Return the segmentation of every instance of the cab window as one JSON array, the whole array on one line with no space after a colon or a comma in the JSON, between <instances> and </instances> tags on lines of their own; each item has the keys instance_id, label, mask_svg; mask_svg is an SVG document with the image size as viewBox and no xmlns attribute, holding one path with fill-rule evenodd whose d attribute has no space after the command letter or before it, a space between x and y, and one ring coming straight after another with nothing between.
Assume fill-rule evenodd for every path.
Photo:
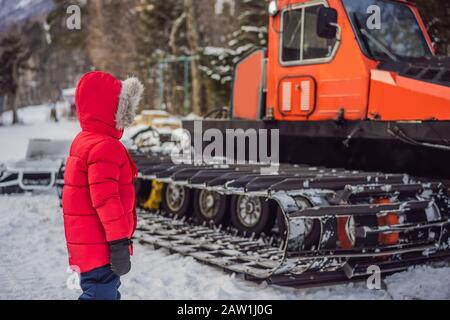
<instances>
[{"instance_id":1,"label":"cab window","mask_svg":"<svg viewBox=\"0 0 450 320\"><path fill-rule=\"evenodd\" d=\"M283 16L284 30L283 35L283 39L282 60L287 62L290 61L297 61L301 59L301 32L302 24L303 10L292 10L284 12Z\"/></svg>"},{"instance_id":2,"label":"cab window","mask_svg":"<svg viewBox=\"0 0 450 320\"><path fill-rule=\"evenodd\" d=\"M283 29L282 36L282 40L281 61L290 64L314 62L316 60L318 61L331 58L334 48L336 44L336 40L331 40L320 38L317 34L317 22L319 10L325 5L315 5L292 10L288 10L283 13L282 20Z\"/></svg>"}]
</instances>

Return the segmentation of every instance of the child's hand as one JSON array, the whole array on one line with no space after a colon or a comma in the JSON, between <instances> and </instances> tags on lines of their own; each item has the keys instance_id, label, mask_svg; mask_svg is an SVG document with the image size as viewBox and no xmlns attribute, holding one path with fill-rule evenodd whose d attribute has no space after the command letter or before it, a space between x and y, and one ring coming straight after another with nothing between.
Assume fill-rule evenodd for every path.
<instances>
[{"instance_id":1,"label":"child's hand","mask_svg":"<svg viewBox=\"0 0 450 320\"><path fill-rule=\"evenodd\" d=\"M131 269L130 253L129 248L132 242L128 239L121 240L115 241L109 243L111 252L111 256L110 260L111 266L111 270L118 276L123 276L127 274Z\"/></svg>"}]
</instances>

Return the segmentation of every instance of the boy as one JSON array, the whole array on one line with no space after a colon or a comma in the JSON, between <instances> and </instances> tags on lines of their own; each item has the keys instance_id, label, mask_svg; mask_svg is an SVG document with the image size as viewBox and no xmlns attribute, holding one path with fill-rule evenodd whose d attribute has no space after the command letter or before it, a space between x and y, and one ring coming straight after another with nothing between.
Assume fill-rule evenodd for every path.
<instances>
[{"instance_id":1,"label":"boy","mask_svg":"<svg viewBox=\"0 0 450 320\"><path fill-rule=\"evenodd\" d=\"M132 123L143 92L143 85L134 77L121 82L109 74L101 72L90 72L82 77L78 84L76 94L76 102L78 117L82 130L74 140L66 164L63 200L64 223L70 264L73 269L81 273L80 281L83 292L79 300L117 300L121 298L118 289L120 285L120 277L128 273L131 267L132 244L131 240L136 228L136 223L134 178L137 173L136 166L125 148L120 141L124 129Z\"/></svg>"}]
</instances>

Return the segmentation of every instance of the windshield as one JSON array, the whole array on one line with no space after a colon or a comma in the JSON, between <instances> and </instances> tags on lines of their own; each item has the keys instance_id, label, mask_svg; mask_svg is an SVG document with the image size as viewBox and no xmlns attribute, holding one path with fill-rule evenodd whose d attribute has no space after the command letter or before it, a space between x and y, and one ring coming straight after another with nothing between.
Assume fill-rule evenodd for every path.
<instances>
[{"instance_id":1,"label":"windshield","mask_svg":"<svg viewBox=\"0 0 450 320\"><path fill-rule=\"evenodd\" d=\"M383 0L343 0L343 2L349 17L354 27L357 31L359 40L369 55L376 59L383 60L397 60L403 58L419 58L432 56L432 53L423 34L418 22L413 12L407 5L396 2ZM374 9L379 11L379 19L377 19L377 11L373 11ZM377 6L379 10L375 7L370 6Z\"/></svg>"}]
</instances>

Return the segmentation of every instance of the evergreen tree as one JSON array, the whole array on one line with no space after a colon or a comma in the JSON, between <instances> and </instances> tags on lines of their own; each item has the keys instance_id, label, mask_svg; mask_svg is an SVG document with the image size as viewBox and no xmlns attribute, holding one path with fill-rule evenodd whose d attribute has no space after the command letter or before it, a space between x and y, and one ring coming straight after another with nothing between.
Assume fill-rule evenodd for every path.
<instances>
[{"instance_id":1,"label":"evergreen tree","mask_svg":"<svg viewBox=\"0 0 450 320\"><path fill-rule=\"evenodd\" d=\"M253 51L267 46L268 31L267 27L268 23L267 2L259 0L235 0L234 5L234 15L232 14L230 6L226 4L223 14L228 17L232 29L226 36L222 47L205 47L203 51L204 61L202 69L205 73L213 82L210 86L221 99L223 105L228 105L230 100L231 89L230 85L232 80L233 66L243 57Z\"/></svg>"},{"instance_id":2,"label":"evergreen tree","mask_svg":"<svg viewBox=\"0 0 450 320\"><path fill-rule=\"evenodd\" d=\"M168 0L164 1L156 0L142 0L137 8L138 18L137 41L139 68L145 71L144 77L147 79L146 88L146 95L147 101L151 108L158 108L164 107L170 112L178 114L182 112L183 104L183 90L178 89L183 80L183 69L181 64L173 64L167 65L163 68L160 62L164 59L172 56L187 55L188 51L186 36L186 17L184 13L184 6L183 1L175 0ZM163 91L161 97L161 89L165 89Z\"/></svg>"},{"instance_id":3,"label":"evergreen tree","mask_svg":"<svg viewBox=\"0 0 450 320\"><path fill-rule=\"evenodd\" d=\"M436 45L437 53L441 55L450 55L450 1L434 0L416 0L415 2L419 9L425 21L426 27Z\"/></svg>"}]
</instances>

